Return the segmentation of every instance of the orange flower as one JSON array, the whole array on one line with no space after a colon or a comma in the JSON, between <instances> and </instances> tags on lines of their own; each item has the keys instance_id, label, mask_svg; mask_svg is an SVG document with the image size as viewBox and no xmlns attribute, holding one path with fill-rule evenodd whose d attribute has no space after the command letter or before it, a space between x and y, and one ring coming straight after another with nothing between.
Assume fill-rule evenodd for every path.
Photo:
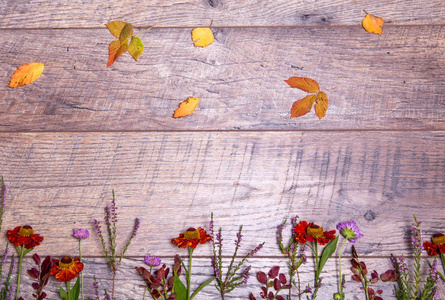
<instances>
[{"instance_id":1,"label":"orange flower","mask_svg":"<svg viewBox=\"0 0 445 300\"><path fill-rule=\"evenodd\" d=\"M309 223L306 221L301 221L294 227L295 238L297 242L304 244L307 242L316 242L320 245L324 245L332 241L335 237L335 230L329 231L323 231L323 228L313 223Z\"/></svg>"},{"instance_id":2,"label":"orange flower","mask_svg":"<svg viewBox=\"0 0 445 300\"><path fill-rule=\"evenodd\" d=\"M425 249L430 256L435 256L440 254L441 253L445 254L445 235L441 233L435 233L432 238L432 242L424 242L423 245Z\"/></svg>"},{"instance_id":3,"label":"orange flower","mask_svg":"<svg viewBox=\"0 0 445 300\"><path fill-rule=\"evenodd\" d=\"M24 245L26 249L30 249L35 247L36 246L40 245L44 238L38 234L34 234L34 231L32 227L28 225L24 225L26 226L19 226L15 228L12 230L8 230L7 232L7 236L10 242L14 244L16 247Z\"/></svg>"},{"instance_id":4,"label":"orange flower","mask_svg":"<svg viewBox=\"0 0 445 300\"><path fill-rule=\"evenodd\" d=\"M179 235L179 237L175 238L172 239L172 243L176 245L181 248L191 247L191 248L195 249L198 244L204 244L211 240L212 238L207 234L205 230L200 227L198 229L192 228L187 229L184 233Z\"/></svg>"},{"instance_id":5,"label":"orange flower","mask_svg":"<svg viewBox=\"0 0 445 300\"><path fill-rule=\"evenodd\" d=\"M80 262L79 257L76 257L74 261L71 257L65 255L61 260L53 259L52 261L55 263L51 269L50 275L55 277L58 281L63 282L70 281L76 277L77 277L84 267L83 263Z\"/></svg>"}]
</instances>

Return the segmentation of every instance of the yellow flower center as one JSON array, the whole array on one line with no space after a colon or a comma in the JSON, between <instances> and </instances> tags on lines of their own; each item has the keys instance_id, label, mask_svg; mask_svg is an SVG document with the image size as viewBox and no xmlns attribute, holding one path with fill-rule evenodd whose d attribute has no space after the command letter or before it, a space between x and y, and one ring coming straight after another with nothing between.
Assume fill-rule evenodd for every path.
<instances>
[{"instance_id":1,"label":"yellow flower center","mask_svg":"<svg viewBox=\"0 0 445 300\"><path fill-rule=\"evenodd\" d=\"M64 256L59 262L59 268L66 269L70 269L74 264L74 262L71 257L67 256Z\"/></svg>"},{"instance_id":2,"label":"yellow flower center","mask_svg":"<svg viewBox=\"0 0 445 300\"><path fill-rule=\"evenodd\" d=\"M187 239L200 239L200 234L198 229L190 228L184 232L184 238Z\"/></svg>"},{"instance_id":3,"label":"yellow flower center","mask_svg":"<svg viewBox=\"0 0 445 300\"><path fill-rule=\"evenodd\" d=\"M307 230L307 234L314 237L318 238L323 236L323 228L319 226L314 224L314 225L308 227Z\"/></svg>"},{"instance_id":4,"label":"yellow flower center","mask_svg":"<svg viewBox=\"0 0 445 300\"><path fill-rule=\"evenodd\" d=\"M438 244L445 244L445 235L440 236L432 237L432 242L437 245Z\"/></svg>"},{"instance_id":5,"label":"yellow flower center","mask_svg":"<svg viewBox=\"0 0 445 300\"><path fill-rule=\"evenodd\" d=\"M29 237L30 235L34 234L34 231L31 226L27 225L23 226L19 229L19 232L18 232L20 236L25 236Z\"/></svg>"}]
</instances>

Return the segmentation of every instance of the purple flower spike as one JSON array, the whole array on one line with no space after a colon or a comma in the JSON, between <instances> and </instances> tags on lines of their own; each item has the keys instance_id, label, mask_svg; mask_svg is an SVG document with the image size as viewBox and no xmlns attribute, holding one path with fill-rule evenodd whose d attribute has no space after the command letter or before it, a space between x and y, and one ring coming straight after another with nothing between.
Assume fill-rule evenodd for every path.
<instances>
[{"instance_id":1,"label":"purple flower spike","mask_svg":"<svg viewBox=\"0 0 445 300\"><path fill-rule=\"evenodd\" d=\"M150 266L159 266L161 264L161 260L160 258L156 256L148 255L149 256L145 256L144 260L145 264L149 265Z\"/></svg>"},{"instance_id":2,"label":"purple flower spike","mask_svg":"<svg viewBox=\"0 0 445 300\"><path fill-rule=\"evenodd\" d=\"M344 222L340 223L337 225L337 229L343 237L351 243L355 243L357 239L358 239L364 236L361 234L359 229L355 222L353 220L349 222Z\"/></svg>"},{"instance_id":3,"label":"purple flower spike","mask_svg":"<svg viewBox=\"0 0 445 300\"><path fill-rule=\"evenodd\" d=\"M89 237L89 231L87 229L79 228L77 229L73 229L73 237L74 237L80 240L85 239Z\"/></svg>"}]
</instances>

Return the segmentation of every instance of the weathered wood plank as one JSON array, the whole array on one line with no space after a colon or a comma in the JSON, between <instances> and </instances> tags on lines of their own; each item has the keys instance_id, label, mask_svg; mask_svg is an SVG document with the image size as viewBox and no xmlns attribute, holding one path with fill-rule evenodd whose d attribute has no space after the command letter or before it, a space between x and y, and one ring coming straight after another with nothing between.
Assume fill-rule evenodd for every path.
<instances>
[{"instance_id":1,"label":"weathered wood plank","mask_svg":"<svg viewBox=\"0 0 445 300\"><path fill-rule=\"evenodd\" d=\"M418 1L412 0L400 1L392 0L383 2L374 0L370 1L334 1L328 0L312 1L294 1L278 0L272 1L240 0L202 0L198 1L188 0L182 1L174 0L168 1L162 0L142 1L126 0L122 1L114 0L104 2L99 0L85 2L81 1L55 0L50 4L43 0L33 1L1 1L0 6L1 15L0 28L36 28L40 27L53 28L90 27L102 26L112 20L120 19L140 25L151 24L163 19L162 26L207 26L213 21L214 26L276 26L327 25L355 25L360 26L364 8L373 14L383 16L387 24L444 24L443 19L445 8L442 1L438 0Z\"/></svg>"},{"instance_id":2,"label":"weathered wood plank","mask_svg":"<svg viewBox=\"0 0 445 300\"><path fill-rule=\"evenodd\" d=\"M325 228L334 228L338 222L353 219L357 221L365 235L357 246L359 252L376 256L410 252L409 230L413 213L423 221L425 232L430 235L443 230L445 205L445 179L444 132L171 132L153 133L0 133L0 172L6 179L10 187L3 230L26 224L32 225L47 238L40 247L42 252L63 255L76 247L76 240L70 237L72 228L85 227L92 229L93 218L102 219L104 206L111 201L111 189L116 189L122 241L130 234L135 216L141 219L140 235L136 238L128 254L135 255L149 251L171 257L177 249L170 243L170 239L189 227L207 226L211 212L215 212L215 224L233 237L240 225L244 225L246 248L266 241L262 255L278 255L278 250L275 244L276 227L286 218L297 215L302 219L316 222ZM98 239L90 239L84 244L89 255L101 255ZM200 253L208 255L208 249Z\"/></svg>"},{"instance_id":3,"label":"weathered wood plank","mask_svg":"<svg viewBox=\"0 0 445 300\"><path fill-rule=\"evenodd\" d=\"M5 30L0 37L2 51L0 63L0 73L4 83L0 87L0 131L29 131L185 130L290 129L306 130L317 129L379 129L390 130L423 129L436 130L445 128L445 57L442 52L445 47L445 27L389 27L383 36L371 35L358 28L305 28L215 29L217 42L205 49L194 48L191 42L189 29L153 29L143 37L147 47L138 64L126 53L112 67L106 69L107 45L114 38L105 30L20 30ZM313 112L297 119L290 119L290 108L293 102L304 97L307 93L290 87L283 81L292 76L302 76L317 79L324 90L336 88L328 92L330 104L326 117L320 122ZM9 77L18 65L33 61L56 62L56 65L47 66L41 79L29 86L12 89L7 87ZM178 120L171 117L178 104L190 96L200 97L201 101L194 115Z\"/></svg>"},{"instance_id":4,"label":"weathered wood plank","mask_svg":"<svg viewBox=\"0 0 445 300\"><path fill-rule=\"evenodd\" d=\"M143 281L139 275L134 269L135 267L144 266L143 258L134 258L132 259L124 259L117 276L116 293L116 299L122 300L133 299L143 299ZM260 259L250 259L248 263L252 266L251 277L246 285L241 285L226 297L230 299L248 299L250 292L254 293L258 300L261 286L255 277L256 273L260 271L268 272L270 268L277 265L281 267L282 272L287 273L286 259L282 258L262 258ZM94 293L92 288L93 276L98 279L101 296L104 289L111 290L111 274L103 258L86 258L85 263L85 272L84 276L85 294L86 299L93 297ZM323 273L323 284L318 293L318 299L332 299L334 294L337 290L337 260L328 260ZM192 287L193 291L198 285L211 277L212 271L209 258L193 258L192 279L193 283ZM360 288L360 283L351 280L350 263L345 258L342 262L343 271L346 276L346 284L345 291L348 299L364 299L365 296ZM380 274L391 268L388 258L366 258L362 259L367 265L369 271L375 270ZM310 258L307 264L300 267L300 275L302 290L309 283L313 286L313 262ZM218 292L213 285L209 285L201 291L195 299L199 300L220 299ZM392 295L393 283L385 283L379 282L371 287L375 289L382 289L384 299L396 299ZM58 283L52 278L45 290L48 295L48 299L58 299ZM30 277L24 272L22 282L21 295L25 296L32 294ZM437 299L443 299L445 292L441 281ZM24 271L32 267L32 262L28 259L24 265ZM169 268L173 263L171 258L162 259ZM292 295L294 299L298 299L295 288ZM421 276L426 276L427 272L423 268ZM146 294L146 299L152 299ZM425 259L422 264L427 264ZM284 295L284 291L279 294Z\"/></svg>"}]
</instances>

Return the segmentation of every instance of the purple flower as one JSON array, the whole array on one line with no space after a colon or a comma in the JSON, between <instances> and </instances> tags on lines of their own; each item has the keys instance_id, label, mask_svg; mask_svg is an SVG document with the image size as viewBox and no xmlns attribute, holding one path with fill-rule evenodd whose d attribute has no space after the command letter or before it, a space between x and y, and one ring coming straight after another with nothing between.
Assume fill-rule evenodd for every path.
<instances>
[{"instance_id":1,"label":"purple flower","mask_svg":"<svg viewBox=\"0 0 445 300\"><path fill-rule=\"evenodd\" d=\"M411 239L411 243L414 247L417 252L417 253L421 253L423 248L422 233L422 232L420 228L421 222L416 220L415 218L415 222L412 225Z\"/></svg>"},{"instance_id":2,"label":"purple flower","mask_svg":"<svg viewBox=\"0 0 445 300\"><path fill-rule=\"evenodd\" d=\"M308 293L312 294L312 289L308 284L303 292L304 293Z\"/></svg>"},{"instance_id":3,"label":"purple flower","mask_svg":"<svg viewBox=\"0 0 445 300\"><path fill-rule=\"evenodd\" d=\"M253 256L256 255L257 252L261 250L264 244L263 242L262 244L260 244L249 253L249 257L251 258L255 257Z\"/></svg>"},{"instance_id":4,"label":"purple flower","mask_svg":"<svg viewBox=\"0 0 445 300\"><path fill-rule=\"evenodd\" d=\"M74 237L80 240L85 239L89 237L89 231L87 229L79 228L77 229L73 229L73 237Z\"/></svg>"},{"instance_id":5,"label":"purple flower","mask_svg":"<svg viewBox=\"0 0 445 300\"><path fill-rule=\"evenodd\" d=\"M239 232L235 235L237 236L237 240L235 240L235 245L236 247L240 247L240 244L242 240L242 236L244 236Z\"/></svg>"},{"instance_id":6,"label":"purple flower","mask_svg":"<svg viewBox=\"0 0 445 300\"><path fill-rule=\"evenodd\" d=\"M161 260L160 258L156 256L148 255L149 256L145 256L144 260L145 264L149 265L150 266L159 266L161 264Z\"/></svg>"},{"instance_id":7,"label":"purple flower","mask_svg":"<svg viewBox=\"0 0 445 300\"><path fill-rule=\"evenodd\" d=\"M140 219L138 218L135 219L135 224L133 229L133 233L132 234L131 239L135 237L137 233L140 226Z\"/></svg>"},{"instance_id":8,"label":"purple flower","mask_svg":"<svg viewBox=\"0 0 445 300\"><path fill-rule=\"evenodd\" d=\"M344 222L340 223L337 225L337 229L343 237L351 243L355 243L357 239L358 239L364 236L361 234L359 229L355 222L353 220L349 222Z\"/></svg>"},{"instance_id":9,"label":"purple flower","mask_svg":"<svg viewBox=\"0 0 445 300\"><path fill-rule=\"evenodd\" d=\"M247 282L250 277L250 272L251 266L249 266L243 271L242 276L243 280L243 284L247 284Z\"/></svg>"},{"instance_id":10,"label":"purple flower","mask_svg":"<svg viewBox=\"0 0 445 300\"><path fill-rule=\"evenodd\" d=\"M211 259L211 263L213 267L215 275L215 276L218 280L221 276L221 274L220 274L218 266L217 266L215 261L215 257L212 257Z\"/></svg>"},{"instance_id":11,"label":"purple flower","mask_svg":"<svg viewBox=\"0 0 445 300\"><path fill-rule=\"evenodd\" d=\"M99 284L95 279L95 277L93 283L94 296L94 300L100 300L99 289Z\"/></svg>"},{"instance_id":12,"label":"purple flower","mask_svg":"<svg viewBox=\"0 0 445 300\"><path fill-rule=\"evenodd\" d=\"M5 250L4 257L2 263L2 269L3 269L6 263L8 255L10 251L9 248L6 248Z\"/></svg>"},{"instance_id":13,"label":"purple flower","mask_svg":"<svg viewBox=\"0 0 445 300\"><path fill-rule=\"evenodd\" d=\"M93 224L95 228L96 232L98 236L102 236L100 222L95 219L93 220Z\"/></svg>"}]
</instances>

